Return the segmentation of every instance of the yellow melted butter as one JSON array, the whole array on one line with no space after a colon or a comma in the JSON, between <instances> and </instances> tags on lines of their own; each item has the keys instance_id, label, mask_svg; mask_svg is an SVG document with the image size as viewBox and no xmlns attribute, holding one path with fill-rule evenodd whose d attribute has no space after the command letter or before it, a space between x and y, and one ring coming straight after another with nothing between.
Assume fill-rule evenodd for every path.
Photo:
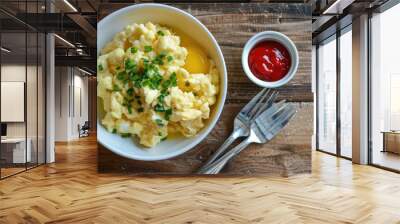
<instances>
[{"instance_id":1,"label":"yellow melted butter","mask_svg":"<svg viewBox=\"0 0 400 224\"><path fill-rule=\"evenodd\" d=\"M188 51L188 53L184 67L186 70L193 74L198 73L200 73L207 74L209 69L209 62L205 53L199 48L195 46L187 46L186 48Z\"/></svg>"},{"instance_id":2,"label":"yellow melted butter","mask_svg":"<svg viewBox=\"0 0 400 224\"><path fill-rule=\"evenodd\" d=\"M190 73L193 74L200 73L207 74L209 71L209 61L207 55L197 43L193 40L183 33L179 31L174 32L180 37L181 42L181 46L185 47L187 49L188 53L187 57L186 58L185 65L182 67L185 69Z\"/></svg>"}]
</instances>

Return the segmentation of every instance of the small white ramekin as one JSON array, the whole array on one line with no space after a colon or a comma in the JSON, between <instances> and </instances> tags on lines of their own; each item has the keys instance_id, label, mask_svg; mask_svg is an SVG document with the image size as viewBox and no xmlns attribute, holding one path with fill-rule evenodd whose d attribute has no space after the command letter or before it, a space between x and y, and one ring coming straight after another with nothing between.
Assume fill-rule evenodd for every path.
<instances>
[{"instance_id":1,"label":"small white ramekin","mask_svg":"<svg viewBox=\"0 0 400 224\"><path fill-rule=\"evenodd\" d=\"M294 76L296 72L298 67L299 61L298 51L294 43L285 35L279 32L271 31L266 31L258 33L248 40L244 47L242 54L242 66L245 73L252 82L259 86L266 88L276 88L281 86L289 82ZM251 71L249 67L248 60L249 53L254 46L259 43L268 40L269 40L278 42L285 46L289 53L291 58L291 66L289 70L287 75L283 78L277 81L270 82L261 80L254 75Z\"/></svg>"}]
</instances>

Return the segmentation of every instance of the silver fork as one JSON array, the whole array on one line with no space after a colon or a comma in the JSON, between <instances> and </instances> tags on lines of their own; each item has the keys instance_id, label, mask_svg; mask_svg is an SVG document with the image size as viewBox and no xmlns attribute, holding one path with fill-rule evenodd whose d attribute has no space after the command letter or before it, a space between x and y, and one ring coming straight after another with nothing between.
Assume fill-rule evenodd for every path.
<instances>
[{"instance_id":1,"label":"silver fork","mask_svg":"<svg viewBox=\"0 0 400 224\"><path fill-rule=\"evenodd\" d=\"M250 130L250 134L245 140L222 156L214 162L207 166L203 168L202 174L215 174L219 173L228 162L246 148L249 144L254 143L264 144L271 140L274 137L284 128L291 118L295 115L296 111L293 105L283 105L280 101L278 109L272 107L267 110L260 115L255 120L252 124Z\"/></svg>"},{"instance_id":2,"label":"silver fork","mask_svg":"<svg viewBox=\"0 0 400 224\"><path fill-rule=\"evenodd\" d=\"M229 137L225 141L211 156L203 166L199 169L198 173L202 173L203 167L210 165L213 162L221 155L225 152L229 145L231 145L236 139L240 137L247 136L250 134L250 127L255 118L264 111L272 105L278 95L278 91L271 91L265 88L256 95L239 113L235 118L233 131Z\"/></svg>"}]
</instances>

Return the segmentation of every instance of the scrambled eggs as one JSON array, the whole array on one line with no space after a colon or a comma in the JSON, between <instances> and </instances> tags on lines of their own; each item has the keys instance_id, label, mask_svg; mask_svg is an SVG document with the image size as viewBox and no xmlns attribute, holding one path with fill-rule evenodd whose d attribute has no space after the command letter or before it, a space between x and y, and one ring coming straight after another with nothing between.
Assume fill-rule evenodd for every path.
<instances>
[{"instance_id":1,"label":"scrambled eggs","mask_svg":"<svg viewBox=\"0 0 400 224\"><path fill-rule=\"evenodd\" d=\"M210 107L216 103L216 99L219 89L219 75L214 62L210 59L196 46L188 46L189 50L181 45L180 37L166 27L148 22L144 24L135 24L129 25L121 32L116 34L113 39L102 50L98 60L98 97L102 98L102 103L105 114L101 122L109 132L117 133L124 137L138 136L141 144L147 147L151 147L166 139L169 134L178 133L186 137L190 137L196 134L203 128L205 120L210 117Z\"/></svg>"}]
</instances>

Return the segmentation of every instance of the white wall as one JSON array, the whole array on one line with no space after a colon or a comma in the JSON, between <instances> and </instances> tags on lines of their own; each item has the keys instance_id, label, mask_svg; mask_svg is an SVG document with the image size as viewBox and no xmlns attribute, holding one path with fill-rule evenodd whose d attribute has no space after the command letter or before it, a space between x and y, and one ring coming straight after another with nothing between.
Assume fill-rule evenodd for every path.
<instances>
[{"instance_id":1,"label":"white wall","mask_svg":"<svg viewBox=\"0 0 400 224\"><path fill-rule=\"evenodd\" d=\"M72 110L73 119L72 120L72 127L71 134L73 138L77 138L79 137L78 128L78 124L83 125L85 121L88 121L88 78L81 75L83 74L79 72L78 75L76 74L77 70L75 70L74 81L73 86L74 84L74 92L72 93L76 95L72 96L74 100L74 107Z\"/></svg>"},{"instance_id":2,"label":"white wall","mask_svg":"<svg viewBox=\"0 0 400 224\"><path fill-rule=\"evenodd\" d=\"M11 64L6 64L1 66L1 81L11 81L26 82L25 77L26 73L25 69L25 65ZM8 122L7 125L7 137L25 137L25 122ZM27 100L27 104L34 101L36 106L36 88L27 88L28 93L27 94L28 99ZM27 113L28 122L33 121L36 123L37 115L32 113ZM36 66L27 66L27 70L28 74L36 73ZM36 80L29 80L29 84L36 86ZM28 128L33 127L33 123L32 125L28 125ZM7 110L7 108L0 108L3 110ZM30 133L28 129L28 138ZM34 128L36 131L36 124Z\"/></svg>"},{"instance_id":3,"label":"white wall","mask_svg":"<svg viewBox=\"0 0 400 224\"><path fill-rule=\"evenodd\" d=\"M68 97L69 90L70 78L68 75L69 68L65 67L56 67L55 70L55 141L67 141L69 137L68 138L69 127L68 122L69 110L68 112L69 106L68 102L69 96Z\"/></svg>"},{"instance_id":4,"label":"white wall","mask_svg":"<svg viewBox=\"0 0 400 224\"><path fill-rule=\"evenodd\" d=\"M75 68L67 67L56 67L56 80L55 87L56 85L55 98L55 123L56 127L55 138L56 141L70 141L79 138L78 125L83 125L88 119L88 78L81 72Z\"/></svg>"},{"instance_id":5,"label":"white wall","mask_svg":"<svg viewBox=\"0 0 400 224\"><path fill-rule=\"evenodd\" d=\"M25 82L25 65L19 65L15 64L17 65L2 65L1 68L1 80L4 81L18 81ZM14 123L7 123L7 137L25 137L25 123L23 122L18 122ZM7 108L1 108L2 110Z\"/></svg>"}]
</instances>

